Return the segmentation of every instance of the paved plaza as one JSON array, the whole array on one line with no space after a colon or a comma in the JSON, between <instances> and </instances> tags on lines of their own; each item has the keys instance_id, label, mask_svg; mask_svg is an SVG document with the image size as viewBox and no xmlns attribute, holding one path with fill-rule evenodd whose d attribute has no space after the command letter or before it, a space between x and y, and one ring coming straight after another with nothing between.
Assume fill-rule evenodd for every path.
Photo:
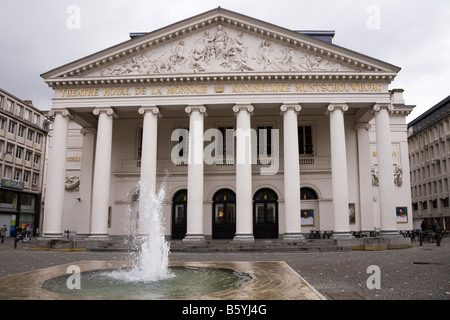
<instances>
[{"instance_id":1,"label":"paved plaza","mask_svg":"<svg viewBox=\"0 0 450 320\"><path fill-rule=\"evenodd\" d=\"M327 299L332 300L450 300L450 239L438 246L434 243L424 243L421 247L418 242L413 243L413 247L408 249L373 251L345 251L319 252L315 251L291 252L181 252L171 253L170 260L180 262L270 261L284 261L304 279ZM5 239L5 243L0 244L0 277L2 277L64 264L87 260L114 260L121 261L129 259L129 254L124 252L65 251L61 250L28 250L26 244L18 243L18 248L14 251L12 239ZM379 281L375 277L379 275Z\"/></svg>"}]
</instances>

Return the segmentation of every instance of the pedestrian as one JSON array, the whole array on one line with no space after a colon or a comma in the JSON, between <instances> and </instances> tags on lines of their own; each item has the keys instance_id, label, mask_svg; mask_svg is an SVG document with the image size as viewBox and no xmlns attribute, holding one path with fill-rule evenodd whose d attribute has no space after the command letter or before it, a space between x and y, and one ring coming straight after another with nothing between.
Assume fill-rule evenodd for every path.
<instances>
[{"instance_id":1,"label":"pedestrian","mask_svg":"<svg viewBox=\"0 0 450 320\"><path fill-rule=\"evenodd\" d=\"M6 225L3 225L0 230L1 243L4 243L4 239L6 235L7 229Z\"/></svg>"},{"instance_id":2,"label":"pedestrian","mask_svg":"<svg viewBox=\"0 0 450 320\"><path fill-rule=\"evenodd\" d=\"M426 227L425 220L426 219L423 219L421 225L421 231L424 232L425 232Z\"/></svg>"},{"instance_id":3,"label":"pedestrian","mask_svg":"<svg viewBox=\"0 0 450 320\"><path fill-rule=\"evenodd\" d=\"M436 219L435 219L433 223L432 228L433 232L436 233L439 231L439 226Z\"/></svg>"}]
</instances>

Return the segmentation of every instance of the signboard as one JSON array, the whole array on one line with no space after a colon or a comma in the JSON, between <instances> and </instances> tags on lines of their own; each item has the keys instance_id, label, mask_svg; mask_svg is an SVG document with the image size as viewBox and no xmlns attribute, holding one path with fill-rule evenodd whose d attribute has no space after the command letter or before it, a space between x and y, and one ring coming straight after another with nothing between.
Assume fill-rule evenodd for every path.
<instances>
[{"instance_id":1,"label":"signboard","mask_svg":"<svg viewBox=\"0 0 450 320\"><path fill-rule=\"evenodd\" d=\"M22 182L6 179L2 179L1 182L1 186L3 187L7 187L9 188L22 190L24 187L24 183Z\"/></svg>"}]
</instances>

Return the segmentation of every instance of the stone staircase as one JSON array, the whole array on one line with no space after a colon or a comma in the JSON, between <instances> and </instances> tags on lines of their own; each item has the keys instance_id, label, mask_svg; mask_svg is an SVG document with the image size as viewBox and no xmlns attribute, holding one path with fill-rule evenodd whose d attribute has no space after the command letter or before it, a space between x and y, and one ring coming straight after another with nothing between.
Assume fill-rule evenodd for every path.
<instances>
[{"instance_id":1,"label":"stone staircase","mask_svg":"<svg viewBox=\"0 0 450 320\"><path fill-rule=\"evenodd\" d=\"M253 242L244 242L228 240L211 240L186 242L181 240L175 240L169 241L171 252L233 252L248 251L279 252L300 251L307 252L319 252L349 250L349 248L337 244L336 240L328 239L306 239L300 242L290 242L278 239L268 240L257 239ZM139 246L133 244L122 239L77 239L34 239L27 247L28 250L49 250L72 251L120 252L127 252L138 251Z\"/></svg>"}]
</instances>

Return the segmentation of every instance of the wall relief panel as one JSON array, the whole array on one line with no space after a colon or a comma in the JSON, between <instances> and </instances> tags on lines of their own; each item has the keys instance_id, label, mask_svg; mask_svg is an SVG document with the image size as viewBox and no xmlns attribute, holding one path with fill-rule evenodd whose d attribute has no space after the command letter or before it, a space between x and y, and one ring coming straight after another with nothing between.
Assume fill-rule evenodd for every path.
<instances>
[{"instance_id":1,"label":"wall relief panel","mask_svg":"<svg viewBox=\"0 0 450 320\"><path fill-rule=\"evenodd\" d=\"M319 56L284 45L266 38L260 37L230 28L217 25L202 32L190 35L153 48L117 63L90 74L92 76L140 75L182 73L241 72L285 72L289 71L300 72L328 71L355 71L355 70Z\"/></svg>"}]
</instances>

